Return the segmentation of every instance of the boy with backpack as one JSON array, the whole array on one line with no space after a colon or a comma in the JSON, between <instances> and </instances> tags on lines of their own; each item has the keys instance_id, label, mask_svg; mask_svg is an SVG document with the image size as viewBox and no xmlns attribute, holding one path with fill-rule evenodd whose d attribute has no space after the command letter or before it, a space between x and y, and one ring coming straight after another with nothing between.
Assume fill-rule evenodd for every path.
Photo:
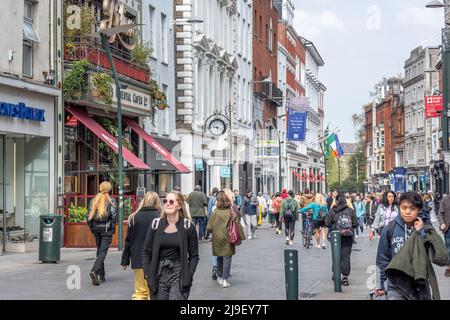
<instances>
[{"instance_id":1,"label":"boy with backpack","mask_svg":"<svg viewBox=\"0 0 450 320\"><path fill-rule=\"evenodd\" d=\"M348 278L351 270L351 266L350 257L354 240L354 228L358 227L358 223L355 212L351 206L347 202L345 195L338 195L336 199L336 205L331 208L328 215L326 217L326 225L332 230L341 232L341 251L342 273L341 282L343 286L349 286L349 282Z\"/></svg>"},{"instance_id":2,"label":"boy with backpack","mask_svg":"<svg viewBox=\"0 0 450 320\"><path fill-rule=\"evenodd\" d=\"M412 192L408 192L401 195L400 200L400 214L383 229L379 243L376 262L377 268L377 285L376 296L382 296L386 294L388 300L439 300L440 296L436 276L431 263L441 266L445 266L448 260L448 255L443 241L431 224L429 214L423 210L423 203L419 194Z\"/></svg>"},{"instance_id":3,"label":"boy with backpack","mask_svg":"<svg viewBox=\"0 0 450 320\"><path fill-rule=\"evenodd\" d=\"M297 217L298 211L298 203L295 199L295 193L291 189L288 193L289 197L283 200L281 205L280 216L285 225L286 245L293 245L294 232L295 228L295 221L299 218Z\"/></svg>"}]
</instances>

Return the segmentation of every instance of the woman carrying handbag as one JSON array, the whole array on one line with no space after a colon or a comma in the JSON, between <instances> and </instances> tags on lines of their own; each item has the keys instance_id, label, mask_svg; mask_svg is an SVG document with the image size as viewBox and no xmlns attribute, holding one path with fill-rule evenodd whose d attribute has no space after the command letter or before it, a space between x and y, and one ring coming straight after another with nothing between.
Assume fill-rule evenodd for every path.
<instances>
[{"instance_id":1,"label":"woman carrying handbag","mask_svg":"<svg viewBox=\"0 0 450 320\"><path fill-rule=\"evenodd\" d=\"M208 224L207 229L212 235L212 245L213 255L217 257L217 283L223 288L228 288L232 285L228 281L231 269L232 256L235 254L235 244L230 243L230 232L229 228L233 221L235 227L236 225L239 231L239 236L241 241L246 238L239 220L240 218L236 207L235 209L233 192L227 190L227 194L223 191L219 192L217 196L217 203L216 208L212 214Z\"/></svg>"}]
</instances>

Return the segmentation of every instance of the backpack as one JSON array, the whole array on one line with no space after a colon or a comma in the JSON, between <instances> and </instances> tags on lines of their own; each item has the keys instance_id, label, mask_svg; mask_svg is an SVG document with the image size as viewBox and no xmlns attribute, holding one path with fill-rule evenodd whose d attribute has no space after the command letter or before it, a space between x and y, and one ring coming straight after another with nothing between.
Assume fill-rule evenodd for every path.
<instances>
[{"instance_id":1,"label":"backpack","mask_svg":"<svg viewBox=\"0 0 450 320\"><path fill-rule=\"evenodd\" d=\"M395 225L395 220L394 220L390 222L389 222L387 226L387 235L388 249L390 253L391 249L394 227Z\"/></svg>"},{"instance_id":2,"label":"backpack","mask_svg":"<svg viewBox=\"0 0 450 320\"><path fill-rule=\"evenodd\" d=\"M153 230L157 230L158 229L161 218L155 218L152 222L152 228ZM191 226L191 220L185 218L184 221L184 227L187 231Z\"/></svg>"},{"instance_id":3,"label":"backpack","mask_svg":"<svg viewBox=\"0 0 450 320\"><path fill-rule=\"evenodd\" d=\"M291 200L289 203L286 199L287 204L287 208L284 214L284 216L291 217L293 217L294 214L294 210L291 205L292 205L292 203L296 200Z\"/></svg>"},{"instance_id":4,"label":"backpack","mask_svg":"<svg viewBox=\"0 0 450 320\"><path fill-rule=\"evenodd\" d=\"M328 213L326 210L322 209L321 208L318 214L318 219L316 219L320 222L324 222Z\"/></svg>"},{"instance_id":5,"label":"backpack","mask_svg":"<svg viewBox=\"0 0 450 320\"><path fill-rule=\"evenodd\" d=\"M345 209L345 210L338 213L338 218L336 224L337 230L341 232L341 236L353 236L353 228L351 216L348 209Z\"/></svg>"}]
</instances>

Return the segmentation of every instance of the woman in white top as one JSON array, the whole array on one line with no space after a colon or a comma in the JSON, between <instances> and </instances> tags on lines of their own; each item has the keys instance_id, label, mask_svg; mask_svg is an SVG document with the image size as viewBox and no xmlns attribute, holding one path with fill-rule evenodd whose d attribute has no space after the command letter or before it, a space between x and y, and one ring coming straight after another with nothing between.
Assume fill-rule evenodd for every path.
<instances>
[{"instance_id":1,"label":"woman in white top","mask_svg":"<svg viewBox=\"0 0 450 320\"><path fill-rule=\"evenodd\" d=\"M374 221L371 226L369 238L373 240L376 230L380 235L383 227L385 227L398 216L399 212L396 199L397 198L396 194L392 191L388 191L383 194L381 203L378 208L375 217Z\"/></svg>"}]
</instances>

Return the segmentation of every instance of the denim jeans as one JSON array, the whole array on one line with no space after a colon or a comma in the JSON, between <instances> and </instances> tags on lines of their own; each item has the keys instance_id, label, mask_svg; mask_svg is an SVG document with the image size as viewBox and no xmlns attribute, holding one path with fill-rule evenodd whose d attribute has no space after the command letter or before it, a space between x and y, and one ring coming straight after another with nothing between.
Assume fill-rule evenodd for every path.
<instances>
[{"instance_id":1,"label":"denim jeans","mask_svg":"<svg viewBox=\"0 0 450 320\"><path fill-rule=\"evenodd\" d=\"M193 217L192 219L194 223L195 227L198 223L199 225L199 233L198 238L200 239L206 235L206 217Z\"/></svg>"},{"instance_id":2,"label":"denim jeans","mask_svg":"<svg viewBox=\"0 0 450 320\"><path fill-rule=\"evenodd\" d=\"M445 241L449 257L448 266L450 266L450 227L445 234Z\"/></svg>"}]
</instances>

